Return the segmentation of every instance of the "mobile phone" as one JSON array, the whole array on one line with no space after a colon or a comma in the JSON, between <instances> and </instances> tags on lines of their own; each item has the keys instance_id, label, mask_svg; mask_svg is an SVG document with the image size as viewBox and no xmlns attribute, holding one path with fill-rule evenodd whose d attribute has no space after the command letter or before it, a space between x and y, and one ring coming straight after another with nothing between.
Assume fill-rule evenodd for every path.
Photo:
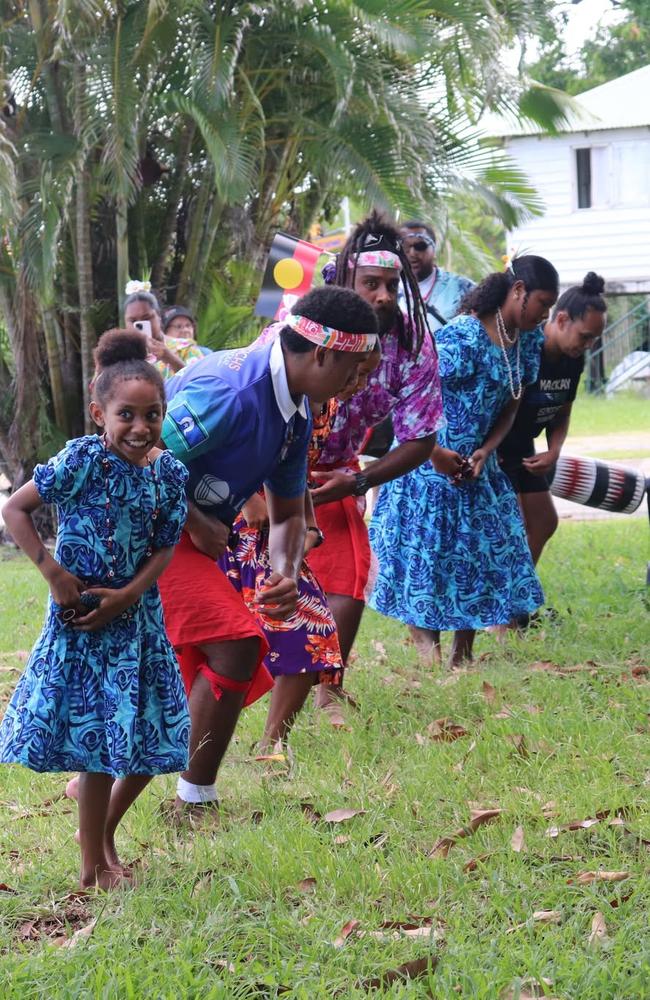
<instances>
[{"instance_id":1,"label":"mobile phone","mask_svg":"<svg viewBox=\"0 0 650 1000\"><path fill-rule=\"evenodd\" d=\"M133 327L150 338L152 334L151 322L148 320L143 320L141 321L133 321Z\"/></svg>"}]
</instances>

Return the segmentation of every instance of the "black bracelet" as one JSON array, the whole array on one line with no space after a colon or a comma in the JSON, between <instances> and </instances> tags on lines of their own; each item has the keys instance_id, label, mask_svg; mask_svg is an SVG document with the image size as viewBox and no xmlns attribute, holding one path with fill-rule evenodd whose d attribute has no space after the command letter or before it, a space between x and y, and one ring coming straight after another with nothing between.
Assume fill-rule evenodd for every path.
<instances>
[{"instance_id":1,"label":"black bracelet","mask_svg":"<svg viewBox=\"0 0 650 1000\"><path fill-rule=\"evenodd\" d=\"M354 485L352 495L357 496L364 496L370 488L370 484L368 481L368 477L363 473L356 473L354 476Z\"/></svg>"}]
</instances>

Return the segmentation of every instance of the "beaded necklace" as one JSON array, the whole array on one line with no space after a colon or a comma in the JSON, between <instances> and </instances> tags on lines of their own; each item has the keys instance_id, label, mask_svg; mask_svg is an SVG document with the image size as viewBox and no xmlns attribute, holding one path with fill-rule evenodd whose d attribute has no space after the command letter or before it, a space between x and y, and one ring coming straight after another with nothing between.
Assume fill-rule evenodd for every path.
<instances>
[{"instance_id":1,"label":"beaded necklace","mask_svg":"<svg viewBox=\"0 0 650 1000\"><path fill-rule=\"evenodd\" d=\"M104 526L107 534L106 542L111 562L111 567L107 574L108 579L112 580L116 577L117 558L114 535L115 529L115 524L111 522L110 513L110 483L109 479L110 467L110 461L108 457L109 450L105 434L101 438L104 448L104 453L101 459L106 493ZM160 483L153 464L147 457L148 466L154 486L154 507L151 517L151 524L145 552L145 558L150 558L153 552L153 541L157 520L160 510Z\"/></svg>"},{"instance_id":2,"label":"beaded necklace","mask_svg":"<svg viewBox=\"0 0 650 1000\"><path fill-rule=\"evenodd\" d=\"M505 325L503 326L504 332L500 329L499 323L497 320L496 328L500 347L505 361L511 396L515 400L519 400L523 392L523 388L520 367L520 339L517 332L514 338L510 339L505 335ZM516 342L516 354L514 371L509 359L506 347L506 343L511 347ZM516 378L518 383L515 390L513 375L516 370ZM499 309L496 316L501 319L501 323L503 324Z\"/></svg>"}]
</instances>

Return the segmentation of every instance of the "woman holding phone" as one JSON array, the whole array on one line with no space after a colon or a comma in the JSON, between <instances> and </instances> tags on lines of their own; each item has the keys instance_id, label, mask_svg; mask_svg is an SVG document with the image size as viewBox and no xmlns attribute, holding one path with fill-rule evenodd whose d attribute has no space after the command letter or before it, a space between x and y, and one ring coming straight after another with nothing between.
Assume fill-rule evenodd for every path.
<instances>
[{"instance_id":1,"label":"woman holding phone","mask_svg":"<svg viewBox=\"0 0 650 1000\"><path fill-rule=\"evenodd\" d=\"M126 329L139 330L147 339L148 359L160 372L165 380L185 367L204 356L203 352L193 339L179 338L163 334L160 307L156 298L144 282L130 282L127 288L130 292L125 300L124 313Z\"/></svg>"}]
</instances>

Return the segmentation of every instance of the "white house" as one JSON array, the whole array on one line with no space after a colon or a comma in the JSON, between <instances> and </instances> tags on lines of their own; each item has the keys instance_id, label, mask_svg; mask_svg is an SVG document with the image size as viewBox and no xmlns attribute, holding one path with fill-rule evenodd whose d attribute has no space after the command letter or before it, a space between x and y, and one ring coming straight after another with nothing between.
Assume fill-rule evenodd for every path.
<instances>
[{"instance_id":1,"label":"white house","mask_svg":"<svg viewBox=\"0 0 650 1000\"><path fill-rule=\"evenodd\" d=\"M606 279L608 293L650 293L650 65L576 96L577 112L553 135L543 134L533 125L521 122L508 125L501 121L499 129L490 131L502 138L506 151L528 177L544 203L544 214L530 219L508 235L508 247L544 255L557 266L563 287L580 282L587 271L594 270Z\"/></svg>"}]
</instances>

